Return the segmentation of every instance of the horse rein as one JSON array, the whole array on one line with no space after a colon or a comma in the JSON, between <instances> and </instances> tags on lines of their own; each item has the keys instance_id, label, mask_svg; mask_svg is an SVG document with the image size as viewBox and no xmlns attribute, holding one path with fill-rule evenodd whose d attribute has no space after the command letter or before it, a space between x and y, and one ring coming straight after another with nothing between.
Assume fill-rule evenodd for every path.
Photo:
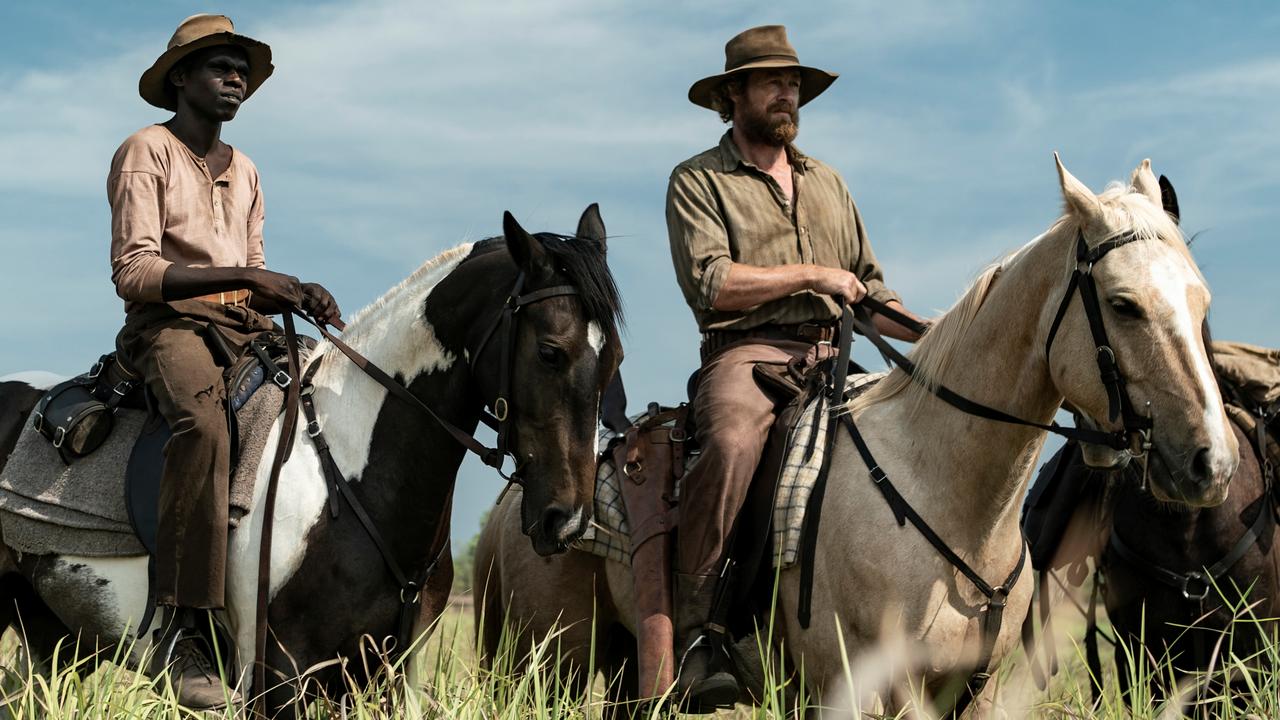
<instances>
[{"instance_id":1,"label":"horse rein","mask_svg":"<svg viewBox=\"0 0 1280 720\"><path fill-rule=\"evenodd\" d=\"M339 517L339 497L345 500L379 552L398 585L401 604L395 649L398 653L409 647L422 590L451 545L447 535L424 570L412 578L403 570L333 458L315 409L313 380L324 356L317 355L299 380L294 314L308 323L363 372L394 395L431 418L458 443L509 482L519 484L520 459L515 458L515 467L510 475L503 472L504 460L510 453L510 424L513 417L510 396L515 359L513 354L519 309L549 298L579 294L578 288L568 285L553 286L522 294L526 275L520 271L502 309L483 336L469 367L474 372L478 359L499 327L507 325L502 348L499 392L491 404L494 415L482 412L481 419L498 433L497 447L491 449L441 416L388 373L330 332L325 326L292 307L282 317L289 354L289 373L284 421L267 485L259 563L257 618L255 641L257 660L253 681L261 697L265 697L267 618L272 521L274 513L274 499L280 472L291 451L299 406L307 419L306 431L315 448L328 486L330 517ZM340 320L332 324L339 329L346 328Z\"/></svg>"},{"instance_id":2,"label":"horse rein","mask_svg":"<svg viewBox=\"0 0 1280 720\"><path fill-rule=\"evenodd\" d=\"M1046 342L1046 361L1050 355L1054 339L1074 293L1078 289L1096 348L1096 358L1102 381L1108 395L1110 421L1123 418L1123 429L1111 432L1081 428L1062 427L1055 422L1043 424L1025 420L967 398L940 384L932 388L920 378L912 361L885 341L871 320L871 313L880 314L901 325L919 332L920 324L885 304L868 297L853 306L855 326L891 364L897 366L938 398L967 414L999 422L1033 427L1069 439L1128 452L1132 458L1141 458L1152 449L1151 432L1153 425L1151 418L1136 413L1127 391L1127 386L1107 337L1092 269L1108 252L1143 238L1131 232L1107 240L1090 250L1081 231L1077 237L1077 262L1057 311Z\"/></svg>"}]
</instances>

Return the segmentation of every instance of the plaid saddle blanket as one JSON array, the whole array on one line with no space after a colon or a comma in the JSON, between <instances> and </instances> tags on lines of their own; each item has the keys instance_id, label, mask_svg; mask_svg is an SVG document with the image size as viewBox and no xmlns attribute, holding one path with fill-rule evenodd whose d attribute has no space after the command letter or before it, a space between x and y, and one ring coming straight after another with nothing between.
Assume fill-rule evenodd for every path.
<instances>
[{"instance_id":1,"label":"plaid saddle blanket","mask_svg":"<svg viewBox=\"0 0 1280 720\"><path fill-rule=\"evenodd\" d=\"M814 398L798 416L788 434L788 443L773 512L772 533L774 567L786 568L798 561L801 530L808 501L828 449L823 442L831 416L830 406ZM601 460L598 465L593 520L588 529L576 543L575 548L627 565L631 559L631 530L622 496L620 478L608 449L618 434L602 428L598 440ZM887 373L850 375L846 387L846 398L852 398L868 389ZM699 460L696 451L686 454L686 468L690 468ZM682 483L676 483L677 503ZM638 421L643 415L635 415L631 420Z\"/></svg>"}]
</instances>

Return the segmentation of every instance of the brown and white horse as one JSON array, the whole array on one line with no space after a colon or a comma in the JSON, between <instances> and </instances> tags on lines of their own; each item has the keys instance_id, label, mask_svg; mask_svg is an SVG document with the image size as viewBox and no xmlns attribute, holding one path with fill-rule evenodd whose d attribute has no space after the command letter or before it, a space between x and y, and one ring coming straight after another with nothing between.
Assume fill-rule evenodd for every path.
<instances>
[{"instance_id":1,"label":"brown and white horse","mask_svg":"<svg viewBox=\"0 0 1280 720\"><path fill-rule=\"evenodd\" d=\"M961 395L1026 420L1047 424L1065 400L1089 418L1093 427L1119 431L1119 422L1108 419L1108 396L1100 380L1095 346L1079 297L1069 302L1050 355L1045 345L1077 259L1078 237L1091 249L1122 234L1138 238L1109 252L1092 268L1104 323L1134 408L1153 420L1151 460L1157 496L1197 506L1221 502L1239 458L1236 438L1231 434L1200 331L1211 297L1175 222L1163 210L1156 178L1145 160L1128 183L1096 195L1057 164L1066 212L1047 232L986 270L912 352L922 383L897 370L850 409L876 459L903 496L962 560L993 586L1007 579L1023 550L1018 508L1046 435L1042 430L993 422L960 411L931 394L924 384L943 384ZM777 617L784 652L825 707L892 711L904 702L893 688L922 687L931 694L974 671L986 598L912 526L900 527L846 433L837 436L818 536L811 625L805 629L796 619L801 572L796 567L781 572ZM599 667L627 648L634 629L629 568L577 551L539 561L519 542L515 500L509 497L490 519L477 551L476 578L490 578L484 603L486 644L491 652L498 633L493 621L504 617L534 638L560 621L570 666L584 662L590 647L594 606ZM991 661L994 666L1014 647L1031 597L1031 573L1025 572L1011 589ZM865 674L845 669L889 643L911 650L897 668Z\"/></svg>"},{"instance_id":2,"label":"brown and white horse","mask_svg":"<svg viewBox=\"0 0 1280 720\"><path fill-rule=\"evenodd\" d=\"M594 440L602 392L621 360L619 298L606 262L605 229L594 204L583 214L575 237L527 233L507 214L503 237L460 245L437 256L348 322L344 341L383 369L446 420L471 433L485 408L499 395L502 374L510 370L510 450L518 459L524 492L522 524L539 554L560 551L582 533L590 517L594 492ZM314 378L314 402L334 459L399 564L415 577L439 556L442 561L425 586L416 630L425 629L443 609L453 575L447 546L453 486L465 450L439 424L377 383L324 341L311 356L323 362ZM285 677L334 657L358 658L363 638L396 637L401 594L374 542L345 503L335 519L328 510L329 494L315 446L300 422L292 455L281 473L275 511L270 587L268 665ZM143 613L147 589L147 559L19 555L0 547L0 624L25 624L37 658L62 636L77 637L90 648L114 645L134 633ZM230 535L226 620L235 636L240 669L252 667L261 513L253 510ZM500 336L486 343L486 332L501 313L520 273L525 277L524 294L567 284L577 290L522 306L508 359ZM1 449L6 457L39 390L17 381L0 384ZM260 466L254 506L260 508L279 429L277 421ZM341 695L342 670L335 666L313 677ZM288 703L296 688L285 686L270 699L277 708ZM131 648L138 657L150 645L150 632ZM365 664L354 661L345 670L358 676Z\"/></svg>"}]
</instances>

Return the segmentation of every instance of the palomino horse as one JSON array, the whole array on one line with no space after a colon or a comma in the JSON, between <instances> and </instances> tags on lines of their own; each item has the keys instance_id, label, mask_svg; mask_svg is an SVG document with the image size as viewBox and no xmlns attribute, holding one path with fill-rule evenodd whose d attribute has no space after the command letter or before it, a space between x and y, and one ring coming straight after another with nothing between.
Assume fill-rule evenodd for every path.
<instances>
[{"instance_id":1,"label":"palomino horse","mask_svg":"<svg viewBox=\"0 0 1280 720\"><path fill-rule=\"evenodd\" d=\"M605 229L594 204L583 215L575 237L527 233L507 213L502 238L460 245L437 256L350 321L344 341L382 368L441 417L470 433L486 407L510 387L499 416L509 416L507 446L517 460L517 478L523 485L522 524L539 554L560 551L583 532L590 517L594 492L594 439L602 391L620 363L620 302L606 262ZM371 379L326 341L315 349L314 404L334 459L391 554L409 577L420 577L434 561L440 563L424 585L414 636L426 628L444 608L453 573L448 544L452 491L464 449L439 423ZM300 422L292 455L279 477L270 579L268 666L287 679L327 659L359 657L365 635L378 645L396 636L402 595L378 547L346 504L335 519L328 510L329 493L316 448ZM19 555L3 547L3 622L39 630L33 654L47 653L55 639L67 635L100 647L129 638L145 607L147 560ZM235 635L240 668L247 670L253 661L258 546L262 530L262 513L253 511L230 535L226 618ZM519 308L519 321L487 338L514 291L535 299ZM0 409L31 401L35 389L8 382ZM341 695L341 668L331 667L312 677ZM272 706L286 706L295 690L282 684L269 697ZM253 507L261 507L269 459L260 467ZM152 634L144 632L133 649L138 655L148 647ZM280 427L277 421L263 458L271 458ZM565 286L576 291L539 297L539 290ZM351 662L345 668L359 680L364 663ZM7 455L14 439L0 438ZM525 285L513 291L521 274Z\"/></svg>"},{"instance_id":2,"label":"palomino horse","mask_svg":"<svg viewBox=\"0 0 1280 720\"><path fill-rule=\"evenodd\" d=\"M1120 424L1099 376L1099 355L1081 299L1066 295L1081 247L1106 256L1080 267L1093 273L1102 317L1133 408L1150 421L1151 463L1164 468L1154 492L1164 498L1201 506L1222 502L1237 461L1237 442L1229 432L1219 390L1213 381L1200 328L1209 306L1209 292L1174 221L1163 211L1156 179L1146 161L1133 174L1130 186L1115 186L1097 196L1057 164L1066 213L1047 232L987 270L913 350L917 379L898 370L849 408L880 468L958 557L993 586L1019 566L1023 545L1018 519L1023 493L1046 435L1044 430L975 418L938 399L930 390L938 385L1022 419L1048 424L1065 399L1089 417L1096 428L1118 432ZM943 700L941 688L976 671L987 599L913 527L900 527L848 434L838 432L817 539L811 625L805 628L797 618L801 580L798 566L781 571L777 617L785 653L822 703L891 710L903 701L888 689L903 678ZM509 497L490 519L477 550L476 578L490 577L485 601L476 605L490 625L482 630L491 653L503 618L535 638L558 622L567 627L560 639L573 671L586 667L595 608L596 636L614 644L594 648L605 656L628 645L626 632L635 632L628 568L579 551L539 561L517 539L516 501ZM845 671L844 657L859 657L892 640L905 640L921 661L903 669L907 677L868 680ZM1023 573L1009 590L1003 621L990 649L992 668L1014 647L1031 598L1030 573ZM1063 295L1067 300L1050 354L1045 348Z\"/></svg>"}]
</instances>

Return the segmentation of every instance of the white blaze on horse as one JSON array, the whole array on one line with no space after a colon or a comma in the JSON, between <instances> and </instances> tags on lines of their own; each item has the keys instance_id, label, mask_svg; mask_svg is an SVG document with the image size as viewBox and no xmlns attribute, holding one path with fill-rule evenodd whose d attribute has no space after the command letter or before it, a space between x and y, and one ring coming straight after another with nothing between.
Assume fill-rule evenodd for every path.
<instances>
[{"instance_id":1,"label":"white blaze on horse","mask_svg":"<svg viewBox=\"0 0 1280 720\"><path fill-rule=\"evenodd\" d=\"M1150 473L1156 495L1193 506L1222 501L1239 456L1207 358L1201 329L1211 296L1175 222L1164 212L1156 178L1145 160L1126 186L1114 186L1097 196L1057 164L1066 212L1047 232L985 271L913 351L916 379L898 369L849 408L870 452L901 495L963 563L993 587L1013 576L999 629L990 638L991 669L1014 648L1031 598L1031 572L1017 573L1024 552L1018 509L1047 433L1042 429L975 418L932 393L941 385L966 398L1028 421L1048 424L1065 400L1097 431L1126 438L1131 431L1151 444L1144 459L1162 471ZM782 570L776 617L785 653L823 704L894 711L904 679L935 694L978 671L988 598L913 525L900 526L850 437L837 431L816 546L811 625L804 628L797 618L801 587L799 566ZM477 552L476 578L490 577L486 598L476 609L486 614L485 642L492 653L497 635L492 618L504 618L534 638L561 622L569 666L586 667L595 608L597 667L614 667L634 647L630 568L577 550L548 561L535 559L515 534L515 501L509 497L490 519ZM1064 299L1080 253L1096 256L1087 269L1097 290L1098 317L1108 337L1139 431L1115 411L1116 400L1101 381L1098 345L1080 293ZM905 639L921 662L901 669L893 680L858 678L845 671L845 657L857 658L891 639ZM1110 465L1126 453L1117 451L1101 459ZM991 698L989 683L978 698Z\"/></svg>"},{"instance_id":2,"label":"white blaze on horse","mask_svg":"<svg viewBox=\"0 0 1280 720\"><path fill-rule=\"evenodd\" d=\"M448 422L470 434L488 404L503 422L504 447L515 459L524 499L521 524L539 553L559 551L583 532L590 517L594 490L594 440L601 394L621 361L619 299L606 262L605 229L595 204L583 214L576 235L528 234L507 214L503 237L458 246L434 258L350 321L342 338ZM311 356L314 405L333 459L382 540L385 555L343 497L336 500L337 517L331 515L329 485L305 421L297 425L292 454L279 476L271 557L268 666L287 681L302 670L336 657L357 658L365 637L399 639L403 591L389 570L393 562L418 581L436 563L423 583L413 636L425 629L444 609L453 575L447 543L454 479L465 452L463 446L410 398L398 397L324 341ZM146 557L108 558L21 554L0 547L0 623L27 628L33 657L46 656L60 637L79 637L83 648L111 646L134 635L148 599ZM246 675L252 664L263 494L281 423L277 420L263 454L251 512L231 533L225 619L234 633L238 668ZM39 391L18 381L0 384L0 408L5 410L0 447L7 455ZM312 677L341 695L343 669L333 666ZM285 707L297 689L286 685L271 695L271 706ZM147 648L153 634L143 632L133 650L136 658ZM353 661L344 671L357 674L368 665Z\"/></svg>"}]
</instances>

